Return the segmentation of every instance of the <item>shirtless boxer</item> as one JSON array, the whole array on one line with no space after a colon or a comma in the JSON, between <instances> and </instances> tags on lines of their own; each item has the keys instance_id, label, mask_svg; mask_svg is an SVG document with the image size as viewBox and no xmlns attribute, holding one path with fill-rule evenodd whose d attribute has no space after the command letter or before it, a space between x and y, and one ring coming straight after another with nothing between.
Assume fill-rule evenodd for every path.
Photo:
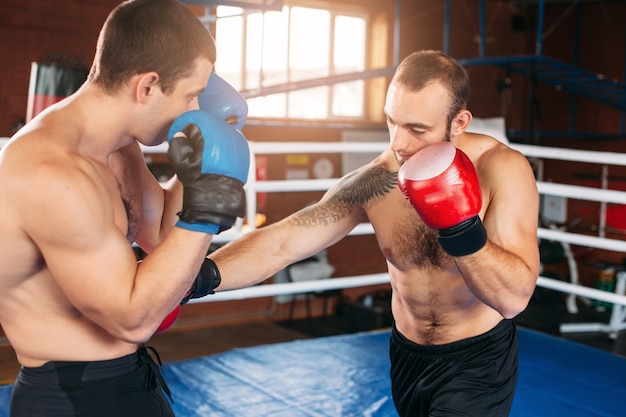
<instances>
[{"instance_id":1,"label":"shirtless boxer","mask_svg":"<svg viewBox=\"0 0 626 417\"><path fill-rule=\"evenodd\" d=\"M390 135L390 146L372 162L347 175L316 204L231 242L211 255L221 273L223 283L217 290L242 287L270 276L290 264L310 256L342 239L360 222L372 222L380 248L387 261L393 293L391 305L394 321L390 343L392 394L399 416L505 416L509 413L516 385L518 365L518 343L513 318L525 309L532 295L539 269L537 237L538 194L532 169L524 156L491 137L465 132L473 117L466 107L469 96L469 78L464 68L452 59L436 51L423 51L411 54L399 65L388 89L384 110ZM408 165L400 179L403 190L398 187L398 172L403 165ZM433 149L443 142L449 142L453 149Z\"/></svg>"},{"instance_id":2,"label":"shirtless boxer","mask_svg":"<svg viewBox=\"0 0 626 417\"><path fill-rule=\"evenodd\" d=\"M206 87L216 58L215 44L208 30L188 8L175 0L138 0L121 3L109 16L102 29L88 80L75 94L44 111L13 136L0 155L0 323L22 366L12 391L11 417L104 416L110 417L173 416L172 410L161 389L166 389L155 363L143 345L158 328L165 329L173 320L162 321L177 309L181 300L210 293L220 277L203 277L204 262L213 234L230 227L244 211L243 184L247 175L249 153L242 133L224 121L198 111L198 97ZM169 131L171 161L177 176L162 188L147 168L140 147L162 144L174 120L177 127ZM136 242L148 255L138 264L131 243ZM219 160L210 159L211 150L218 148Z\"/></svg>"}]
</instances>

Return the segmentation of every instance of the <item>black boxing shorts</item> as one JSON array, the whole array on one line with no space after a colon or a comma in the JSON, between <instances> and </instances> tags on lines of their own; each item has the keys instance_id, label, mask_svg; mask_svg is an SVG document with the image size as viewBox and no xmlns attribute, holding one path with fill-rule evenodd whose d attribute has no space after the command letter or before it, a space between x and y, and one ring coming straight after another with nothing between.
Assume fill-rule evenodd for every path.
<instances>
[{"instance_id":1,"label":"black boxing shorts","mask_svg":"<svg viewBox=\"0 0 626 417\"><path fill-rule=\"evenodd\" d=\"M423 346L412 342L402 335L394 326L390 338L391 381L392 395L397 412L400 416L425 417L451 416L484 417L505 417L509 415L513 400L517 382L519 353L516 327L512 320L502 320L496 327L484 334L448 344Z\"/></svg>"},{"instance_id":2,"label":"black boxing shorts","mask_svg":"<svg viewBox=\"0 0 626 417\"><path fill-rule=\"evenodd\" d=\"M112 360L88 362L49 362L37 368L22 367L13 386L10 407L10 417L168 417L175 417L163 390L169 395L169 391L156 364L145 347L141 347L136 353Z\"/></svg>"}]
</instances>

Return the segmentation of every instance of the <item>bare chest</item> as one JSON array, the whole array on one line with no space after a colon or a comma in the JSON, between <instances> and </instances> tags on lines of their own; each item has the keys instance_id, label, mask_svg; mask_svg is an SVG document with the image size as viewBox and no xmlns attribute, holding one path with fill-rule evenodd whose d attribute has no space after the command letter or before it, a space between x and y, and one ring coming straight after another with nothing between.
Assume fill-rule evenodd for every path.
<instances>
[{"instance_id":1,"label":"bare chest","mask_svg":"<svg viewBox=\"0 0 626 417\"><path fill-rule=\"evenodd\" d=\"M401 271L416 269L447 268L452 260L447 256L438 243L438 233L424 224L414 210L398 190L383 202L369 211L368 216L375 228L377 240L381 251L389 263Z\"/></svg>"}]
</instances>

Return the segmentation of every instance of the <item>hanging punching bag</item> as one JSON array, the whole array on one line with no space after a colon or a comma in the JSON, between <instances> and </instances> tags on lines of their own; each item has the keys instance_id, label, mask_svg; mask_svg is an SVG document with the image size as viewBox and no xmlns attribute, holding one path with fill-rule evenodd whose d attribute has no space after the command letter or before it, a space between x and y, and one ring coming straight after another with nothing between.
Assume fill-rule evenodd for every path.
<instances>
[{"instance_id":1,"label":"hanging punching bag","mask_svg":"<svg viewBox=\"0 0 626 417\"><path fill-rule=\"evenodd\" d=\"M26 122L29 121L46 108L55 103L72 94L83 84L87 77L88 73L86 69L66 67L54 64L45 64L34 62L31 65L31 69L27 107Z\"/></svg>"}]
</instances>

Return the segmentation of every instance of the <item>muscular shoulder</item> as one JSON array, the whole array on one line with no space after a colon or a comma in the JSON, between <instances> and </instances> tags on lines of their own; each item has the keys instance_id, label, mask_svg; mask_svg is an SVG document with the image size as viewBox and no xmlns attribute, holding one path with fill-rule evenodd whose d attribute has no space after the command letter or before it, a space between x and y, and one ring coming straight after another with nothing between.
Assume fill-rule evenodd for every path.
<instances>
[{"instance_id":1,"label":"muscular shoulder","mask_svg":"<svg viewBox=\"0 0 626 417\"><path fill-rule=\"evenodd\" d=\"M10 144L4 149L0 166L0 190L13 196L6 209L16 211L24 227L28 229L42 228L53 220L60 221L62 215L73 216L75 222L92 211L93 207L107 203L108 198L106 178L96 164L62 147L44 143L39 146L33 146L31 137L24 137Z\"/></svg>"},{"instance_id":2,"label":"muscular shoulder","mask_svg":"<svg viewBox=\"0 0 626 417\"><path fill-rule=\"evenodd\" d=\"M467 134L461 149L465 151L473 162L481 177L501 176L509 174L519 175L521 170L526 175L530 166L525 156L516 150L492 137L478 134Z\"/></svg>"},{"instance_id":3,"label":"muscular shoulder","mask_svg":"<svg viewBox=\"0 0 626 417\"><path fill-rule=\"evenodd\" d=\"M484 205L484 211L488 206L490 212L495 213L499 210L511 212L521 210L528 213L535 211L538 199L535 177L530 164L524 155L518 151L490 137L480 135L470 138L477 141L468 146L468 154L474 163L476 168L483 193Z\"/></svg>"},{"instance_id":4,"label":"muscular shoulder","mask_svg":"<svg viewBox=\"0 0 626 417\"><path fill-rule=\"evenodd\" d=\"M99 176L97 166L92 160L82 157L76 152L63 146L58 145L52 142L46 142L45 138L41 143L37 143L37 138L26 137L9 144L6 148L2 159L1 170L12 173L15 180L23 181L37 187L48 185L50 186L75 183L79 184L85 180L92 180Z\"/></svg>"}]
</instances>

